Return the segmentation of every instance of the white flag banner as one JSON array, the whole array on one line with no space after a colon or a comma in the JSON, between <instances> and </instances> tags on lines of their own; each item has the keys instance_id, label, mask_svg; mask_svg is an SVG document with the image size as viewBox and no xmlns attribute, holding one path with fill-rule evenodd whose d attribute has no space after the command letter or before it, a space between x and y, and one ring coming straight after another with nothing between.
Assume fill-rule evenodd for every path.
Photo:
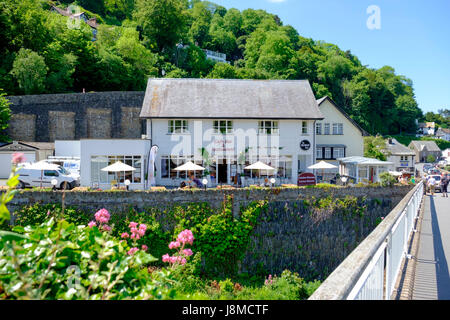
<instances>
[{"instance_id":1,"label":"white flag banner","mask_svg":"<svg viewBox=\"0 0 450 320\"><path fill-rule=\"evenodd\" d=\"M156 145L151 148L149 157L148 166L148 174L149 186L156 186L155 173L156 175L155 164L156 156L159 148Z\"/></svg>"}]
</instances>

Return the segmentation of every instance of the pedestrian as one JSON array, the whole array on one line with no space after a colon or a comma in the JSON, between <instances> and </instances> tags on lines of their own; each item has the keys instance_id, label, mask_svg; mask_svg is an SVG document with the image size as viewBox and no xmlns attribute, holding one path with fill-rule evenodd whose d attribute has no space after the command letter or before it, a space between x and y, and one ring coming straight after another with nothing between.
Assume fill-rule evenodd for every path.
<instances>
[{"instance_id":1,"label":"pedestrian","mask_svg":"<svg viewBox=\"0 0 450 320\"><path fill-rule=\"evenodd\" d=\"M430 190L431 196L434 196L434 194L436 182L435 178L433 176L429 176L428 183Z\"/></svg>"},{"instance_id":2,"label":"pedestrian","mask_svg":"<svg viewBox=\"0 0 450 320\"><path fill-rule=\"evenodd\" d=\"M442 195L442 197L448 197L447 190L448 185L450 181L449 176L446 174L442 174L441 181L440 179L440 184Z\"/></svg>"}]
</instances>

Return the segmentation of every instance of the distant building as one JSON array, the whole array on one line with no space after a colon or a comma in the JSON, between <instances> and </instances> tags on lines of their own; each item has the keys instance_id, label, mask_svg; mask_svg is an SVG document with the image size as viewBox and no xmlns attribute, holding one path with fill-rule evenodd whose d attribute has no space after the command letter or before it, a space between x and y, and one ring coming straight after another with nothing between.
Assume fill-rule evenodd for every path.
<instances>
[{"instance_id":1,"label":"distant building","mask_svg":"<svg viewBox=\"0 0 450 320\"><path fill-rule=\"evenodd\" d=\"M12 154L18 152L23 153L25 157L25 162L31 162L40 161L46 159L54 154L54 143L40 142L34 142L12 141L14 142L3 144L0 148L0 178L4 179L9 177L11 170L11 164Z\"/></svg>"},{"instance_id":2,"label":"distant building","mask_svg":"<svg viewBox=\"0 0 450 320\"><path fill-rule=\"evenodd\" d=\"M90 26L92 31L93 37L92 41L96 41L97 39L97 31L98 27L97 18L91 18L90 20L84 12L71 12L70 7L64 9L54 6L52 6L50 10L66 17L76 19L83 20L86 24Z\"/></svg>"},{"instance_id":3,"label":"distant building","mask_svg":"<svg viewBox=\"0 0 450 320\"><path fill-rule=\"evenodd\" d=\"M441 139L448 141L450 141L450 129L444 128L439 128L436 132L435 137Z\"/></svg>"},{"instance_id":4,"label":"distant building","mask_svg":"<svg viewBox=\"0 0 450 320\"><path fill-rule=\"evenodd\" d=\"M442 152L442 157L446 159L449 164L450 162L450 148L448 148L443 151Z\"/></svg>"},{"instance_id":5,"label":"distant building","mask_svg":"<svg viewBox=\"0 0 450 320\"><path fill-rule=\"evenodd\" d=\"M409 173L414 174L415 168L415 163L414 159L416 155L414 151L404 145L400 143L394 138L389 138L386 142L386 149L389 153L389 157L388 155L386 160L393 163L391 167L393 171L398 171L400 172L405 171Z\"/></svg>"},{"instance_id":6,"label":"distant building","mask_svg":"<svg viewBox=\"0 0 450 320\"><path fill-rule=\"evenodd\" d=\"M428 155L433 155L436 159L440 158L441 154L441 150L440 149L435 142L436 141L425 141L415 140L410 143L408 147L414 151L415 155L415 159L416 163L421 162L426 162Z\"/></svg>"},{"instance_id":7,"label":"distant building","mask_svg":"<svg viewBox=\"0 0 450 320\"><path fill-rule=\"evenodd\" d=\"M418 125L418 129L417 136L432 135L436 134L435 133L435 126L436 128L435 122L426 122L424 123L419 123Z\"/></svg>"},{"instance_id":8,"label":"distant building","mask_svg":"<svg viewBox=\"0 0 450 320\"><path fill-rule=\"evenodd\" d=\"M226 54L218 52L205 49L203 49L204 53L206 54L206 58L214 61L217 62L229 63L226 59Z\"/></svg>"}]
</instances>

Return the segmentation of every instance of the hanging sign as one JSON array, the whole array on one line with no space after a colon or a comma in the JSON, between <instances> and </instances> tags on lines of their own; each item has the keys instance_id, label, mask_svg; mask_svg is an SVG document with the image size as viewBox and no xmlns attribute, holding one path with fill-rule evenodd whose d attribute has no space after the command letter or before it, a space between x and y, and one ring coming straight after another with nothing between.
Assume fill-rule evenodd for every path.
<instances>
[{"instance_id":1,"label":"hanging sign","mask_svg":"<svg viewBox=\"0 0 450 320\"><path fill-rule=\"evenodd\" d=\"M309 141L307 140L302 140L300 143L300 147L302 150L306 150L305 151L310 149L311 145Z\"/></svg>"}]
</instances>

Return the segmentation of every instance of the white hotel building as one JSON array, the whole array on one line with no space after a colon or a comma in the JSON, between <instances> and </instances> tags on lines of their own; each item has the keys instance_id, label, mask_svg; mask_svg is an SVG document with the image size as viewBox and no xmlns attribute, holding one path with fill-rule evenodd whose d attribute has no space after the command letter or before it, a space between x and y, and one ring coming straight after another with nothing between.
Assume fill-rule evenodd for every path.
<instances>
[{"instance_id":1,"label":"white hotel building","mask_svg":"<svg viewBox=\"0 0 450 320\"><path fill-rule=\"evenodd\" d=\"M171 186L179 186L180 182L186 179L186 172L174 171L176 167L190 160L206 168L205 174L209 181L208 186L237 183L237 176L252 179L254 173L242 168L257 161L261 161L277 169L275 176L277 183L297 183L298 173L309 171L307 167L315 163L316 147L316 121L324 119L308 81L302 80L237 80L205 79L149 79L140 117L146 121L146 134L144 138L135 140L125 139L81 139L80 144L81 172L81 186L97 185L102 188L109 188L116 175L101 171L101 168L120 160L136 168L136 171L121 174L119 178L121 182L128 178L131 182L130 189L143 189L147 187L149 174L148 165L151 146L157 146L158 150L155 161L155 173L156 185Z\"/></svg>"}]
</instances>

